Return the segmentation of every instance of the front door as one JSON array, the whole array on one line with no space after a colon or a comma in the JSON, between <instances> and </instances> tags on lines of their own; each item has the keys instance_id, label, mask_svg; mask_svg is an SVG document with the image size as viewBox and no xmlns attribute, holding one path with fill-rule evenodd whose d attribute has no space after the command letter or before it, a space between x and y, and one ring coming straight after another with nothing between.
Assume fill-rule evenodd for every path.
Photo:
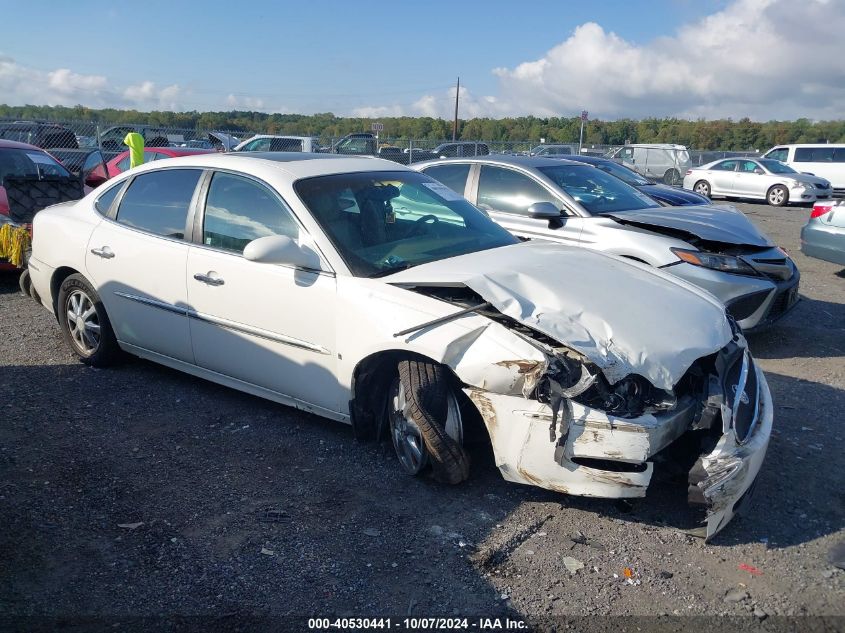
<instances>
[{"instance_id":1,"label":"front door","mask_svg":"<svg viewBox=\"0 0 845 633\"><path fill-rule=\"evenodd\" d=\"M341 390L335 378L336 353L335 330L336 283L333 274L298 269L290 266L252 262L241 257L244 247L252 240L269 235L286 235L295 240L308 241L308 237L279 196L266 185L245 177L217 171L212 177L204 204L200 244L192 246L188 255L186 278L191 335L196 363L202 367L330 411L342 411L347 403L341 401Z\"/></svg>"},{"instance_id":2,"label":"front door","mask_svg":"<svg viewBox=\"0 0 845 633\"><path fill-rule=\"evenodd\" d=\"M567 215L563 211L559 222L546 219L531 218L528 214L528 208L533 204L539 202L551 202L559 208L563 208L563 203L542 185L527 175L518 171L498 166L482 165L479 177L475 203L490 214L491 218L518 237L551 240L574 245L578 243L583 223L581 218Z\"/></svg>"},{"instance_id":3,"label":"front door","mask_svg":"<svg viewBox=\"0 0 845 633\"><path fill-rule=\"evenodd\" d=\"M104 219L92 233L86 254L86 267L97 288L108 313L117 338L121 342L187 362L194 362L186 313L186 298L185 274L189 245L184 239L188 213L201 173L199 169L168 169L142 174L134 178L120 201L115 220Z\"/></svg>"}]
</instances>

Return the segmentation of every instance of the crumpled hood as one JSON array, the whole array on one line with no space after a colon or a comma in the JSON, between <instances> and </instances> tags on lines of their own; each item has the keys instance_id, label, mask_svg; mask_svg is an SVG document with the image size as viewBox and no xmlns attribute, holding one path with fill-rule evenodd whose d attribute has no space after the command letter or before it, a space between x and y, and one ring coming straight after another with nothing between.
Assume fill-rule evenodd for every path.
<instances>
[{"instance_id":1,"label":"crumpled hood","mask_svg":"<svg viewBox=\"0 0 845 633\"><path fill-rule=\"evenodd\" d=\"M659 388L671 390L694 361L721 349L733 337L723 306L712 296L674 277L640 264L605 255L591 250L544 242L526 242L421 265L392 275L384 280L399 286L468 286L504 314L548 335L592 360L613 384L631 374L641 374Z\"/></svg>"},{"instance_id":2,"label":"crumpled hood","mask_svg":"<svg viewBox=\"0 0 845 633\"><path fill-rule=\"evenodd\" d=\"M770 247L776 245L763 233L740 211L714 206L685 206L680 208L660 208L614 212L605 214L621 223L644 227L661 227L686 232L704 240L731 244Z\"/></svg>"}]
</instances>

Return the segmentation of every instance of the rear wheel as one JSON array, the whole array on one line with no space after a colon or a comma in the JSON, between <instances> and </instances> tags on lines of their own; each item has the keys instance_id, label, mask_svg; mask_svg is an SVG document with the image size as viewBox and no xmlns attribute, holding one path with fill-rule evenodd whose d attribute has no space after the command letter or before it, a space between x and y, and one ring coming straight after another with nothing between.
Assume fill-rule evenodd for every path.
<instances>
[{"instance_id":1,"label":"rear wheel","mask_svg":"<svg viewBox=\"0 0 845 633\"><path fill-rule=\"evenodd\" d=\"M447 483L457 484L466 479L469 473L469 459L462 447L463 437L463 423L455 389L450 383L447 373L441 365L421 360L404 360L399 363L398 374L391 386L388 396L388 411L392 441L402 468L411 475L420 475L430 464L436 479Z\"/></svg>"},{"instance_id":2,"label":"rear wheel","mask_svg":"<svg viewBox=\"0 0 845 633\"><path fill-rule=\"evenodd\" d=\"M681 182L680 174L678 170L671 168L664 173L663 180L665 184L674 186Z\"/></svg>"},{"instance_id":3,"label":"rear wheel","mask_svg":"<svg viewBox=\"0 0 845 633\"><path fill-rule=\"evenodd\" d=\"M118 354L119 348L104 307L97 293L87 280L81 274L72 274L62 282L59 292L57 305L59 321L64 339L73 352L83 363L96 367L105 367L112 363Z\"/></svg>"},{"instance_id":4,"label":"rear wheel","mask_svg":"<svg viewBox=\"0 0 845 633\"><path fill-rule=\"evenodd\" d=\"M19 279L19 286L21 291L24 296L31 296L31 277L28 269L26 267L21 273Z\"/></svg>"},{"instance_id":5,"label":"rear wheel","mask_svg":"<svg viewBox=\"0 0 845 633\"><path fill-rule=\"evenodd\" d=\"M710 186L708 182L704 180L699 180L701 181L696 182L693 188L694 191L699 194L709 198L711 194L711 190Z\"/></svg>"},{"instance_id":6,"label":"rear wheel","mask_svg":"<svg viewBox=\"0 0 845 633\"><path fill-rule=\"evenodd\" d=\"M772 206L780 207L785 205L788 203L789 197L788 190L783 185L775 185L768 190L767 195L767 202Z\"/></svg>"}]
</instances>

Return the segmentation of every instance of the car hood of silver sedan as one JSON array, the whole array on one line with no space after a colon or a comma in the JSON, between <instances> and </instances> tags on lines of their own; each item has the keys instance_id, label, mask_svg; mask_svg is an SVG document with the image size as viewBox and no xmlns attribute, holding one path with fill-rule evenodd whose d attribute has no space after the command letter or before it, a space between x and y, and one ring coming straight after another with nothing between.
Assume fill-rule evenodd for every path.
<instances>
[{"instance_id":1,"label":"car hood of silver sedan","mask_svg":"<svg viewBox=\"0 0 845 633\"><path fill-rule=\"evenodd\" d=\"M439 286L468 287L504 314L580 353L595 363L612 384L632 374L640 374L658 388L671 390L695 360L718 351L731 340L732 334L723 306L714 298L681 280L641 264L602 254L591 250L541 242L526 242L423 264L391 275L384 280L405 288Z\"/></svg>"},{"instance_id":2,"label":"car hood of silver sedan","mask_svg":"<svg viewBox=\"0 0 845 633\"><path fill-rule=\"evenodd\" d=\"M824 188L829 187L830 183L827 179L806 173L799 173L795 174L789 174L788 178L807 184L820 185Z\"/></svg>"},{"instance_id":3,"label":"car hood of silver sedan","mask_svg":"<svg viewBox=\"0 0 845 633\"><path fill-rule=\"evenodd\" d=\"M657 227L689 234L706 241L762 247L771 247L776 245L763 233L741 212L728 208L713 206L684 206L613 212L606 215L621 223L647 228Z\"/></svg>"}]
</instances>

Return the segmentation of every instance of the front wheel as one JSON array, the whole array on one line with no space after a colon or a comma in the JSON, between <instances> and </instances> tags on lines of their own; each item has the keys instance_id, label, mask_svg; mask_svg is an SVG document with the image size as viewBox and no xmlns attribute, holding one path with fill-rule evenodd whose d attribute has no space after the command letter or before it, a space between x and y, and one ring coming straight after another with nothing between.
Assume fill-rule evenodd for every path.
<instances>
[{"instance_id":1,"label":"front wheel","mask_svg":"<svg viewBox=\"0 0 845 633\"><path fill-rule=\"evenodd\" d=\"M412 475L420 475L430 463L435 478L446 483L456 484L466 479L469 473L469 459L463 448L463 423L456 392L449 381L447 373L441 365L421 360L404 360L399 363L398 374L391 386L388 396L388 411L392 441L403 470Z\"/></svg>"},{"instance_id":2,"label":"front wheel","mask_svg":"<svg viewBox=\"0 0 845 633\"><path fill-rule=\"evenodd\" d=\"M81 274L72 274L63 281L60 287L57 304L58 317L64 340L71 350L83 363L95 367L105 367L113 362L119 351L118 345L104 307L97 293L87 280Z\"/></svg>"},{"instance_id":3,"label":"front wheel","mask_svg":"<svg viewBox=\"0 0 845 633\"><path fill-rule=\"evenodd\" d=\"M788 203L789 197L788 191L783 185L775 185L768 190L767 197L767 201L771 206L780 207L785 205Z\"/></svg>"},{"instance_id":4,"label":"front wheel","mask_svg":"<svg viewBox=\"0 0 845 633\"><path fill-rule=\"evenodd\" d=\"M711 189L709 184L707 181L701 180L696 183L693 188L694 192L695 192L708 198L710 198L711 194Z\"/></svg>"}]
</instances>

